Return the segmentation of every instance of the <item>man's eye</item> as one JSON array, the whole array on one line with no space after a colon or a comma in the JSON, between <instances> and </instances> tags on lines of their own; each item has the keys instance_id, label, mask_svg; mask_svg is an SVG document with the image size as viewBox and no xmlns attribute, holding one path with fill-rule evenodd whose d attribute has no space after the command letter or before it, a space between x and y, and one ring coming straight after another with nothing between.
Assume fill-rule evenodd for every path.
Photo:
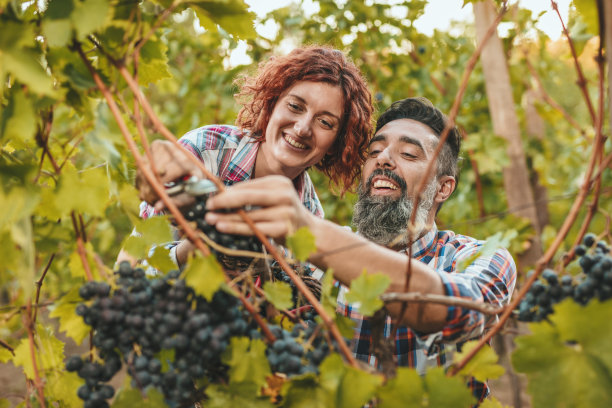
<instances>
[{"instance_id":1,"label":"man's eye","mask_svg":"<svg viewBox=\"0 0 612 408\"><path fill-rule=\"evenodd\" d=\"M416 156L410 153L405 152L401 154L403 155L402 156L406 158L412 159L416 158Z\"/></svg>"}]
</instances>

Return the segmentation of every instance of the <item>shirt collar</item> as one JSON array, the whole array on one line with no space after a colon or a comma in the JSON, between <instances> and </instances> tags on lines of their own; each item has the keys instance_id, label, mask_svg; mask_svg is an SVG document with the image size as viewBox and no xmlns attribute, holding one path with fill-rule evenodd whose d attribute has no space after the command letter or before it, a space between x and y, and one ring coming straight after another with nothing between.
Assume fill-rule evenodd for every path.
<instances>
[{"instance_id":1,"label":"shirt collar","mask_svg":"<svg viewBox=\"0 0 612 408\"><path fill-rule=\"evenodd\" d=\"M411 247L412 251L412 257L415 258L421 257L426 254L430 251L435 242L435 238L437 235L438 231L436 223L434 222L431 228L419 239L412 243ZM399 251L403 253L408 253L408 248L407 248Z\"/></svg>"}]
</instances>

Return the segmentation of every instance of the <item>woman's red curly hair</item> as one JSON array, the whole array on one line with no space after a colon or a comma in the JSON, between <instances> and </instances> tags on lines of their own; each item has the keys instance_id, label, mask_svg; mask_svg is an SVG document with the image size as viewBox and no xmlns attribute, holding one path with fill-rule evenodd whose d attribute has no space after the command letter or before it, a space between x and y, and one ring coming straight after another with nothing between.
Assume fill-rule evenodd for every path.
<instances>
[{"instance_id":1,"label":"woman's red curly hair","mask_svg":"<svg viewBox=\"0 0 612 408\"><path fill-rule=\"evenodd\" d=\"M342 194L350 189L359 175L366 156L366 148L372 129L372 98L366 83L359 70L342 52L327 46L309 46L296 49L287 55L270 58L266 63L260 64L258 71L254 76L237 79L240 90L236 97L243 104L236 121L237 125L252 132L257 141L265 141L265 131L276 103L283 92L298 81L324 82L337 86L342 90L344 102L343 120L334 143L322 160L316 167L325 173L335 185L339 186Z\"/></svg>"}]
</instances>

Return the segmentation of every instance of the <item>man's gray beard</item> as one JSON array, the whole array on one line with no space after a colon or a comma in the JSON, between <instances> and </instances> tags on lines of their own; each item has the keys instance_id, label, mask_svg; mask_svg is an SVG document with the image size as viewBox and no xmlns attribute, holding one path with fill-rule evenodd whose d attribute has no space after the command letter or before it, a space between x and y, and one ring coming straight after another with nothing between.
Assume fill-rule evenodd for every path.
<instances>
[{"instance_id":1,"label":"man's gray beard","mask_svg":"<svg viewBox=\"0 0 612 408\"><path fill-rule=\"evenodd\" d=\"M362 181L358 190L359 198L354 208L353 219L353 225L362 236L378 244L386 246L406 246L408 242L407 230L414 205L414 200L406 196L406 189L402 188L401 198L396 198L385 196L374 196L370 195L371 188L364 187ZM424 230L429 228L427 221L430 210L433 206L438 184L434 178L427 186L418 205L414 228L415 237L412 239L418 238Z\"/></svg>"}]
</instances>

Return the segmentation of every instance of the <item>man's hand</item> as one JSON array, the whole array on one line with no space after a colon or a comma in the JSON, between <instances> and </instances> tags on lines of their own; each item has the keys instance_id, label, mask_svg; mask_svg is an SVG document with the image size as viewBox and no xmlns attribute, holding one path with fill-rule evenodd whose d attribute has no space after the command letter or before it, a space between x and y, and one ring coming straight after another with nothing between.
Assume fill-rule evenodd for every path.
<instances>
[{"instance_id":1,"label":"man's hand","mask_svg":"<svg viewBox=\"0 0 612 408\"><path fill-rule=\"evenodd\" d=\"M310 226L313 220L314 215L307 210L302 203L290 179L282 176L268 176L239 183L208 199L207 204L208 211L205 217L206 222L215 226L217 230L224 233L246 235L253 235L252 231L237 213L225 213L215 212L216 210L258 207L247 212L249 216L262 233L272 238L284 238L303 226Z\"/></svg>"},{"instance_id":2,"label":"man's hand","mask_svg":"<svg viewBox=\"0 0 612 408\"><path fill-rule=\"evenodd\" d=\"M202 171L185 155L190 154L183 151L168 141L157 140L152 143L150 147L155 169L157 170L162 184L169 183L188 175L194 175L198 177L202 177ZM139 169L136 176L136 186L140 192L140 198L156 208L158 211L162 210L165 206ZM191 195L183 193L172 198L175 204L179 207L186 206L193 203L194 199ZM153 173L153 168L145 156L145 164Z\"/></svg>"}]
</instances>

